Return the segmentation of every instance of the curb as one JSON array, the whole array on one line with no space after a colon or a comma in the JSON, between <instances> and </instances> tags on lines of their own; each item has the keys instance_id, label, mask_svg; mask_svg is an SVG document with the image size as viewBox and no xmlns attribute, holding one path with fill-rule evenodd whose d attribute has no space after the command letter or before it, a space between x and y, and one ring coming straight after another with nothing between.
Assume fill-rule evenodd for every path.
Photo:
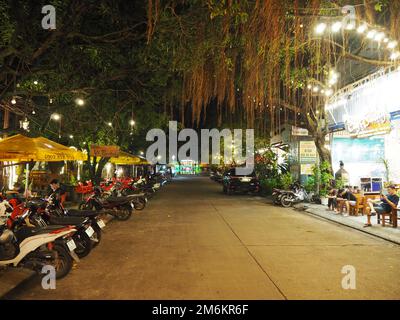
<instances>
[{"instance_id":1,"label":"curb","mask_svg":"<svg viewBox=\"0 0 400 320\"><path fill-rule=\"evenodd\" d=\"M310 208L306 208L302 210L297 209L297 211L304 212L310 215L312 215L328 221L330 221L340 225L344 226L375 237L388 241L397 245L400 245L400 236L391 236L391 235L376 229L372 228L365 228L359 225L359 223L355 223L351 221L347 221L345 222L341 219L331 215L326 214L322 214L316 209Z\"/></svg>"},{"instance_id":2,"label":"curb","mask_svg":"<svg viewBox=\"0 0 400 320\"><path fill-rule=\"evenodd\" d=\"M35 278L36 280L37 275L36 273L27 269L24 269L13 269L5 270L2 275L3 277L12 278L12 282L14 282L16 277L18 279L15 283L9 284L8 288L5 291L1 290L0 295L0 300L12 300L14 293L29 285Z\"/></svg>"}]
</instances>

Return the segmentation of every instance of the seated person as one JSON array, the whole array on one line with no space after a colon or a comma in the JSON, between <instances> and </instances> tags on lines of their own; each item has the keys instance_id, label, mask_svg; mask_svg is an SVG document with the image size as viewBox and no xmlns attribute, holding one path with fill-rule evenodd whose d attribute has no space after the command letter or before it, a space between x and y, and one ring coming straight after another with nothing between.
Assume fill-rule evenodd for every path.
<instances>
[{"instance_id":1,"label":"seated person","mask_svg":"<svg viewBox=\"0 0 400 320\"><path fill-rule=\"evenodd\" d=\"M354 189L356 188L349 188L348 192L346 194L346 200L347 198L346 205L347 213L350 213L350 206L355 206L357 201L355 194L357 194L357 190ZM358 187L357 188L358 190Z\"/></svg>"},{"instance_id":2,"label":"seated person","mask_svg":"<svg viewBox=\"0 0 400 320\"><path fill-rule=\"evenodd\" d=\"M367 210L367 224L363 227L372 227L371 221L371 217L377 214L391 213L392 210L397 208L399 202L399 198L396 192L396 187L392 185L387 188L388 192L388 196L385 196L382 192L381 198L376 200L368 199L367 203L368 203L369 207Z\"/></svg>"},{"instance_id":3,"label":"seated person","mask_svg":"<svg viewBox=\"0 0 400 320\"><path fill-rule=\"evenodd\" d=\"M336 212L337 210L337 200L338 190L334 188L333 188L329 191L328 196L328 209L326 210L331 210Z\"/></svg>"},{"instance_id":4,"label":"seated person","mask_svg":"<svg viewBox=\"0 0 400 320\"><path fill-rule=\"evenodd\" d=\"M54 205L58 206L63 204L63 202L65 199L66 192L64 188L61 185L58 179L52 179L49 185L50 189L49 193L48 191L48 196L51 196L52 194L54 201Z\"/></svg>"},{"instance_id":5,"label":"seated person","mask_svg":"<svg viewBox=\"0 0 400 320\"><path fill-rule=\"evenodd\" d=\"M342 214L346 205L348 188L350 187L346 186L345 189L340 189L338 192L337 199L337 203L338 207L337 209L337 213Z\"/></svg>"}]
</instances>

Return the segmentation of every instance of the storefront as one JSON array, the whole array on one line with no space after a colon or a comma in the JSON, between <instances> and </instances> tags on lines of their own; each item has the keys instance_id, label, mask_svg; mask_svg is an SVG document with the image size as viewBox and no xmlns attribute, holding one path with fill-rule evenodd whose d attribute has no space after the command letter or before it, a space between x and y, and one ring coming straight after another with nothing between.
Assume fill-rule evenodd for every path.
<instances>
[{"instance_id":1,"label":"storefront","mask_svg":"<svg viewBox=\"0 0 400 320\"><path fill-rule=\"evenodd\" d=\"M365 191L377 191L387 182L400 183L400 163L399 159L400 141L400 90L398 89L400 81L400 69L385 69L344 89L329 101L326 107L329 118L329 123L332 134L331 144L333 168L335 172L339 167L339 162L343 161L349 174L350 184L360 186Z\"/></svg>"}]
</instances>

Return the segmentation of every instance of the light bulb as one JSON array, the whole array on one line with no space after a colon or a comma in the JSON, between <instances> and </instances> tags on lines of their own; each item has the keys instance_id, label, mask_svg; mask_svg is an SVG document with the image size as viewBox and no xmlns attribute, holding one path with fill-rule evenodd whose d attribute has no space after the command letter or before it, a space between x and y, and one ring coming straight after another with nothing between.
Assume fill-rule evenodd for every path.
<instances>
[{"instance_id":1,"label":"light bulb","mask_svg":"<svg viewBox=\"0 0 400 320\"><path fill-rule=\"evenodd\" d=\"M369 39L373 39L376 33L376 31L374 30L372 30L368 32L367 37Z\"/></svg>"},{"instance_id":2,"label":"light bulb","mask_svg":"<svg viewBox=\"0 0 400 320\"><path fill-rule=\"evenodd\" d=\"M61 116L59 114L55 113L51 115L51 118L56 121L60 120Z\"/></svg>"},{"instance_id":3,"label":"light bulb","mask_svg":"<svg viewBox=\"0 0 400 320\"><path fill-rule=\"evenodd\" d=\"M335 22L332 26L332 31L335 33L339 31L340 31L340 30L342 27L342 23L340 22Z\"/></svg>"},{"instance_id":4,"label":"light bulb","mask_svg":"<svg viewBox=\"0 0 400 320\"><path fill-rule=\"evenodd\" d=\"M361 34L365 32L368 28L367 29L367 25L363 24L364 25L360 25L357 29L357 32Z\"/></svg>"},{"instance_id":5,"label":"light bulb","mask_svg":"<svg viewBox=\"0 0 400 320\"><path fill-rule=\"evenodd\" d=\"M327 27L328 26L324 23L321 23L316 27L315 32L318 34L323 34Z\"/></svg>"},{"instance_id":6,"label":"light bulb","mask_svg":"<svg viewBox=\"0 0 400 320\"><path fill-rule=\"evenodd\" d=\"M379 42L383 40L385 38L385 34L383 32L379 32L381 33L376 34L374 38L374 40Z\"/></svg>"},{"instance_id":7,"label":"light bulb","mask_svg":"<svg viewBox=\"0 0 400 320\"><path fill-rule=\"evenodd\" d=\"M400 58L400 52L395 52L391 54L390 59L393 60L398 60L396 59Z\"/></svg>"},{"instance_id":8,"label":"light bulb","mask_svg":"<svg viewBox=\"0 0 400 320\"><path fill-rule=\"evenodd\" d=\"M394 49L398 44L398 42L396 41L392 41L388 43L388 48L390 49Z\"/></svg>"},{"instance_id":9,"label":"light bulb","mask_svg":"<svg viewBox=\"0 0 400 320\"><path fill-rule=\"evenodd\" d=\"M78 97L75 101L78 106L83 106L85 103L83 99L79 98Z\"/></svg>"}]
</instances>

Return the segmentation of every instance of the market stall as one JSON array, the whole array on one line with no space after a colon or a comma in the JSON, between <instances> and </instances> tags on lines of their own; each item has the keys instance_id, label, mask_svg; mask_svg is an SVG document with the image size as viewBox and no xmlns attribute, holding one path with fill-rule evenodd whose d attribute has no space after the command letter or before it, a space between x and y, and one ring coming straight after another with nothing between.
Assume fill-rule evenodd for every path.
<instances>
[{"instance_id":1,"label":"market stall","mask_svg":"<svg viewBox=\"0 0 400 320\"><path fill-rule=\"evenodd\" d=\"M48 162L71 161L81 161L86 160L86 155L83 153L50 140L43 137L31 138L19 134L0 141L0 161L6 162L6 165L15 165L25 163L26 167L25 192L27 192L29 184L29 162Z\"/></svg>"}]
</instances>

